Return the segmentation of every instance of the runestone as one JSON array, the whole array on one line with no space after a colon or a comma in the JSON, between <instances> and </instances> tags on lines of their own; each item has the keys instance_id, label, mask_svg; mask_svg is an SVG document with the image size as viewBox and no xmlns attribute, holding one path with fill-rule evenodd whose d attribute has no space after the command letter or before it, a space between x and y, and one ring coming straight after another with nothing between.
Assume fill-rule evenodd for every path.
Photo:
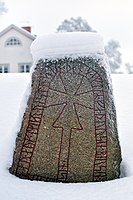
<instances>
[{"instance_id":1,"label":"runestone","mask_svg":"<svg viewBox=\"0 0 133 200\"><path fill-rule=\"evenodd\" d=\"M119 178L120 174L121 152L118 137L116 117L116 113L113 99L111 82L109 79L103 59L95 59L91 57L81 57L75 58L67 57L62 59L50 60L39 60L32 75L32 90L28 100L27 107L24 114L21 128L16 140L16 147L14 152L13 161L10 171L13 174L24 179L45 181L73 183L80 182L90 182L105 181Z\"/></svg>"}]
</instances>

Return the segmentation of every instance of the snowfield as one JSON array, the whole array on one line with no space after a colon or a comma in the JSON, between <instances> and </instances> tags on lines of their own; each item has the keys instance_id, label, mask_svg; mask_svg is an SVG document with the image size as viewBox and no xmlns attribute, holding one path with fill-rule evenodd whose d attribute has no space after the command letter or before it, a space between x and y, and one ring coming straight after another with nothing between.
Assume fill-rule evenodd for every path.
<instances>
[{"instance_id":1,"label":"snowfield","mask_svg":"<svg viewBox=\"0 0 133 200\"><path fill-rule=\"evenodd\" d=\"M8 170L12 162L13 149L14 149L17 131L20 125L20 118L23 116L19 116L19 109L22 113L26 104L25 101L27 97L25 93L27 86L30 81L30 74L0 74L0 142L0 200L64 200L117 200L133 200L133 135L133 88L132 90L133 82L133 75L112 75L115 101L117 113L119 137L122 151L122 157L123 159L121 169L122 167L122 178L111 181L96 183L80 183L74 184L50 183L34 181L22 180L10 174Z\"/></svg>"}]
</instances>

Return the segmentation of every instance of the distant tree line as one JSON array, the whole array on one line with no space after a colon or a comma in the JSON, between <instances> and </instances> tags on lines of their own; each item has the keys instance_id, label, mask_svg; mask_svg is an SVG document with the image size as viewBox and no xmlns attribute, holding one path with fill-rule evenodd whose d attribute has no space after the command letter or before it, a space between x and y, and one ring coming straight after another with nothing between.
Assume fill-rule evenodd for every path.
<instances>
[{"instance_id":1,"label":"distant tree line","mask_svg":"<svg viewBox=\"0 0 133 200\"><path fill-rule=\"evenodd\" d=\"M114 40L110 40L105 47L105 53L106 53L108 57L111 70L111 73L124 73L121 71L122 59L122 55L120 51L120 43L118 41ZM57 32L91 32L95 32L97 31L93 30L91 26L89 26L88 22L80 17L76 18L65 19L59 26L58 25ZM133 74L133 65L129 63L125 63L125 68L128 74Z\"/></svg>"}]
</instances>

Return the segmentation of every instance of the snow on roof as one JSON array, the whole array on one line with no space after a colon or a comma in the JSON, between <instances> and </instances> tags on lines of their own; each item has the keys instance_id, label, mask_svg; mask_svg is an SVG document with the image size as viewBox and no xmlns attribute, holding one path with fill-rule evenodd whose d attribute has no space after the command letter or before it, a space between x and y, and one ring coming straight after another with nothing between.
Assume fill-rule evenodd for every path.
<instances>
[{"instance_id":1,"label":"snow on roof","mask_svg":"<svg viewBox=\"0 0 133 200\"><path fill-rule=\"evenodd\" d=\"M32 39L33 41L35 38L35 36L34 36L30 33L22 28L20 28L13 24L10 25L4 29L4 30L0 32L0 37L4 35L6 33L12 29L14 29L24 35L27 36L27 37Z\"/></svg>"},{"instance_id":2,"label":"snow on roof","mask_svg":"<svg viewBox=\"0 0 133 200\"><path fill-rule=\"evenodd\" d=\"M72 32L70 33L66 32L68 33L58 33L50 34L39 37L32 43L31 47L31 51L33 58L35 62L39 60L40 59L53 59L65 57L79 57L93 55L100 55L104 53L104 49L103 40L101 36L99 34L90 32Z\"/></svg>"}]
</instances>

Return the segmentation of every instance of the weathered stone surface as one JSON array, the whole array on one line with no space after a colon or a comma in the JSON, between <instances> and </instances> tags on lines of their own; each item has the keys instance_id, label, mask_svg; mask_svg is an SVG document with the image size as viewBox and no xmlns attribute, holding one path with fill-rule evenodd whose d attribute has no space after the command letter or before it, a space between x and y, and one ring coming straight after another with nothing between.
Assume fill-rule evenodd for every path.
<instances>
[{"instance_id":1,"label":"weathered stone surface","mask_svg":"<svg viewBox=\"0 0 133 200\"><path fill-rule=\"evenodd\" d=\"M95 59L88 57L74 59L68 58L57 60L44 60L39 61L33 73L32 82L32 92L28 102L28 106L25 112L21 128L16 141L16 147L14 155L12 167L10 168L10 172L21 178L36 180L60 182L75 182L104 181L118 178L120 174L121 153L118 138L115 109L112 95L111 84L108 79L108 75L105 69L104 62L101 60Z\"/></svg>"}]
</instances>

